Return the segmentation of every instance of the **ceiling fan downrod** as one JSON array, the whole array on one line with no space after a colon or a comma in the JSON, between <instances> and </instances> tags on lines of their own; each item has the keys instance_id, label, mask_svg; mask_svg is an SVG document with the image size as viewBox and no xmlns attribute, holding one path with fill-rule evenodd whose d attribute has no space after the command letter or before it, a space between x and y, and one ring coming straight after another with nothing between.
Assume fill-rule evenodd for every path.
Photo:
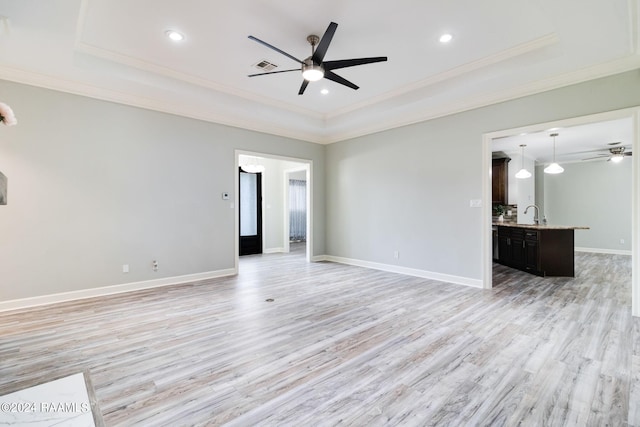
<instances>
[{"instance_id":1,"label":"ceiling fan downrod","mask_svg":"<svg viewBox=\"0 0 640 427\"><path fill-rule=\"evenodd\" d=\"M319 36L315 35L310 35L307 37L307 41L311 44L311 49L312 51L311 56L313 56L315 52L315 46L319 43L320 39Z\"/></svg>"}]
</instances>

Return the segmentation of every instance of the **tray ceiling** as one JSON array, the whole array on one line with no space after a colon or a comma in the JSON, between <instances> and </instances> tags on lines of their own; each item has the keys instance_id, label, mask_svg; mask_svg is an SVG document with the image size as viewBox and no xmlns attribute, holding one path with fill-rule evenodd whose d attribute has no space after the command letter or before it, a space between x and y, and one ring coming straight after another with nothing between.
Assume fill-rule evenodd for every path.
<instances>
[{"instance_id":1,"label":"tray ceiling","mask_svg":"<svg viewBox=\"0 0 640 427\"><path fill-rule=\"evenodd\" d=\"M237 0L226 5L212 1L122 0L0 0L0 78L31 84L201 119L321 143L336 141L640 67L637 45L637 0L599 0L502 0L441 2L432 0L366 1ZM306 37L311 34L322 35L331 20L339 24L325 60L387 55L389 61L336 71L361 87L356 91L324 79L310 84L303 96L297 94L303 77L296 72L250 78L246 75L258 72L254 64L265 60L278 67L273 71L299 67L290 59L247 38L251 34L303 60L312 53ZM182 42L172 42L164 33L173 28L186 36ZM452 33L454 39L445 45L437 40L442 33Z\"/></svg>"}]
</instances>

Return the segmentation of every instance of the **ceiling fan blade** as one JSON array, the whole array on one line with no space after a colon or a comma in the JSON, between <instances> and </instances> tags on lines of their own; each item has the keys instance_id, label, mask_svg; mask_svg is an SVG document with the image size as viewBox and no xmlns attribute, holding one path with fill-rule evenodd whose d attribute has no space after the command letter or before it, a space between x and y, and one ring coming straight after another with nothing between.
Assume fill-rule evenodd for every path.
<instances>
[{"instance_id":1,"label":"ceiling fan blade","mask_svg":"<svg viewBox=\"0 0 640 427\"><path fill-rule=\"evenodd\" d=\"M623 156L632 156L632 152L625 152L624 151Z\"/></svg>"},{"instance_id":2,"label":"ceiling fan blade","mask_svg":"<svg viewBox=\"0 0 640 427\"><path fill-rule=\"evenodd\" d=\"M318 45L315 51L312 56L312 59L315 64L321 64L327 51L333 37L337 28L338 24L332 21L327 28Z\"/></svg>"},{"instance_id":3,"label":"ceiling fan blade","mask_svg":"<svg viewBox=\"0 0 640 427\"><path fill-rule=\"evenodd\" d=\"M324 78L328 79L351 88L355 90L359 89L359 87L351 82L334 73L331 71L325 70Z\"/></svg>"},{"instance_id":4,"label":"ceiling fan blade","mask_svg":"<svg viewBox=\"0 0 640 427\"><path fill-rule=\"evenodd\" d=\"M379 62L383 62L387 61L387 57L371 57L369 58L362 58L342 60L331 61L327 61L323 63L323 67L327 70L331 70L349 67L366 64Z\"/></svg>"},{"instance_id":5,"label":"ceiling fan blade","mask_svg":"<svg viewBox=\"0 0 640 427\"><path fill-rule=\"evenodd\" d=\"M305 91L309 83L309 81L305 80L303 80L303 82L298 93L298 95L302 95Z\"/></svg>"},{"instance_id":6,"label":"ceiling fan blade","mask_svg":"<svg viewBox=\"0 0 640 427\"><path fill-rule=\"evenodd\" d=\"M264 75L275 74L280 73L291 72L295 71L300 72L300 71L299 67L298 69L294 69L275 71L262 73L252 74L248 75L248 77L262 76Z\"/></svg>"},{"instance_id":7,"label":"ceiling fan blade","mask_svg":"<svg viewBox=\"0 0 640 427\"><path fill-rule=\"evenodd\" d=\"M255 37L250 35L248 38L257 42L277 52L282 54L295 61L301 64L304 62L274 46Z\"/></svg>"}]
</instances>

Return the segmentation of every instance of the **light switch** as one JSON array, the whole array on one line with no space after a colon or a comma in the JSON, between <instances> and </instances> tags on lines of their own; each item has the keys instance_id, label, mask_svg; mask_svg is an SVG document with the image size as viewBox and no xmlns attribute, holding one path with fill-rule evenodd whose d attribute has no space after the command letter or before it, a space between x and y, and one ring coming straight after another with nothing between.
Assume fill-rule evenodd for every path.
<instances>
[{"instance_id":1,"label":"light switch","mask_svg":"<svg viewBox=\"0 0 640 427\"><path fill-rule=\"evenodd\" d=\"M482 207L482 200L480 199L471 199L470 202L470 207L475 207L477 208Z\"/></svg>"}]
</instances>

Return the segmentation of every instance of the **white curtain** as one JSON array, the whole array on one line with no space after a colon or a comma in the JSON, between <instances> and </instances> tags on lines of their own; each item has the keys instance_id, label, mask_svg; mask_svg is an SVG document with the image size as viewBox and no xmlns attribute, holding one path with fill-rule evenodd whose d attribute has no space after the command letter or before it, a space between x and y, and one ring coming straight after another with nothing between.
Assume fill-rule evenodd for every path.
<instances>
[{"instance_id":1,"label":"white curtain","mask_svg":"<svg viewBox=\"0 0 640 427\"><path fill-rule=\"evenodd\" d=\"M306 181L301 180L289 179L289 206L290 218L289 229L290 241L306 241Z\"/></svg>"}]
</instances>

